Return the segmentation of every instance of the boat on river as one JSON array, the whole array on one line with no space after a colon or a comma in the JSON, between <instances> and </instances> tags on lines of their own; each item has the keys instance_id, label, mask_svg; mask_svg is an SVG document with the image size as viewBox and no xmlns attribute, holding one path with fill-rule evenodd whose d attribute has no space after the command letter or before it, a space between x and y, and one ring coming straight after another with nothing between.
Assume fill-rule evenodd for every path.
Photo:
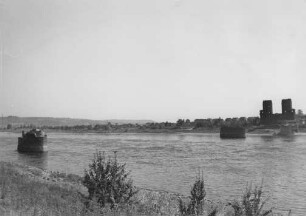
<instances>
[{"instance_id":1,"label":"boat on river","mask_svg":"<svg viewBox=\"0 0 306 216\"><path fill-rule=\"evenodd\" d=\"M45 152L47 151L47 136L45 132L43 130L39 129L33 129L24 134L24 131L22 131L22 137L18 137L18 145L17 150L20 152L36 153Z\"/></svg>"},{"instance_id":2,"label":"boat on river","mask_svg":"<svg viewBox=\"0 0 306 216\"><path fill-rule=\"evenodd\" d=\"M220 129L220 138L245 138L246 136L246 131L244 127L240 126L222 126Z\"/></svg>"}]
</instances>

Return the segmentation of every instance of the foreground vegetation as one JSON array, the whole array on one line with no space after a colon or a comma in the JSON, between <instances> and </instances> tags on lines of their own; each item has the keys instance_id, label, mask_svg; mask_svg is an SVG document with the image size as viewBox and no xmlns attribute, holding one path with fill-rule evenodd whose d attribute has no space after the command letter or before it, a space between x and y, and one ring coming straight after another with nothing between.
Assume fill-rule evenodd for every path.
<instances>
[{"instance_id":1,"label":"foreground vegetation","mask_svg":"<svg viewBox=\"0 0 306 216\"><path fill-rule=\"evenodd\" d=\"M273 212L272 208L265 209L266 202L262 197L262 187L248 187L241 199L217 205L206 199L206 193L203 177L198 176L192 187L189 197L161 191L154 191L136 188L125 169L125 164L118 163L116 156L106 158L104 154L100 152L96 152L93 161L89 164L89 168L85 170L84 177L56 172L48 172L40 169L12 163L0 162L0 215L89 215L181 215L228 216L267 216L280 215Z\"/></svg>"},{"instance_id":2,"label":"foreground vegetation","mask_svg":"<svg viewBox=\"0 0 306 216\"><path fill-rule=\"evenodd\" d=\"M55 172L47 172L38 168L28 167L23 165L4 162L0 162L0 215L8 215L12 216L19 215L61 215L65 216L86 215L90 216L103 215L169 215L178 215L178 201L179 195L165 192L142 189L138 189L138 192L126 203L121 203L112 207L108 201L102 209L98 201L97 197L90 198L87 188L82 184L83 178L75 175L67 175L63 173Z\"/></svg>"}]
</instances>

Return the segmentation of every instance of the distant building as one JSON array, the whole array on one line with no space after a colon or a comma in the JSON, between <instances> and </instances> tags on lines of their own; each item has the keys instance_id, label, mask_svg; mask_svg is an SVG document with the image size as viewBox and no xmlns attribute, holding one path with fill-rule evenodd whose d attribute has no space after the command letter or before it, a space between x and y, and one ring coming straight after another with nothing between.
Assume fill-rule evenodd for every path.
<instances>
[{"instance_id":1,"label":"distant building","mask_svg":"<svg viewBox=\"0 0 306 216\"><path fill-rule=\"evenodd\" d=\"M295 120L295 109L292 109L292 103L291 99L283 99L282 102L282 112L280 115L279 113L273 114L273 110L272 101L270 100L264 100L263 103L263 108L264 109L260 110L260 124L267 125L277 124L281 123L285 121Z\"/></svg>"},{"instance_id":2,"label":"distant building","mask_svg":"<svg viewBox=\"0 0 306 216\"><path fill-rule=\"evenodd\" d=\"M258 117L248 117L247 120L247 124L254 125L259 125L260 123L260 118Z\"/></svg>"},{"instance_id":3,"label":"distant building","mask_svg":"<svg viewBox=\"0 0 306 216\"><path fill-rule=\"evenodd\" d=\"M195 119L194 122L195 125L199 124L197 125L202 125L203 124L204 125L205 123L205 119Z\"/></svg>"}]
</instances>

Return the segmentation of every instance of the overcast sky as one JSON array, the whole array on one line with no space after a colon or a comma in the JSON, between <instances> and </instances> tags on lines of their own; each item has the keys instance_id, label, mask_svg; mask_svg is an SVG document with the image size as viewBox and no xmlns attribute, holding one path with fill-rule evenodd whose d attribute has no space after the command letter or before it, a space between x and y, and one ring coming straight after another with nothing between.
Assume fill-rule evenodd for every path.
<instances>
[{"instance_id":1,"label":"overcast sky","mask_svg":"<svg viewBox=\"0 0 306 216\"><path fill-rule=\"evenodd\" d=\"M1 40L3 52L0 111L4 115L63 117L99 119L150 119L158 121L174 121L178 118L191 118L258 116L264 99L273 99L274 112L281 112L281 98L292 98L294 108L306 111L306 2L302 0L213 0L26 0L0 0L1 12Z\"/></svg>"}]
</instances>

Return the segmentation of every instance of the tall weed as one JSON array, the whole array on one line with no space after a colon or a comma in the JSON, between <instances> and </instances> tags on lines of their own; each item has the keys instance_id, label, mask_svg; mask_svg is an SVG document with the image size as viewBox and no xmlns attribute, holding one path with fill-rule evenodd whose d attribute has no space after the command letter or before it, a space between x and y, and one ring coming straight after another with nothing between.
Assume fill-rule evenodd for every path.
<instances>
[{"instance_id":1,"label":"tall weed","mask_svg":"<svg viewBox=\"0 0 306 216\"><path fill-rule=\"evenodd\" d=\"M240 202L236 200L232 203L228 204L234 209L235 215L236 216L265 216L272 215L272 209L266 210L263 209L265 204L267 200L263 200L262 196L263 192L262 187L262 183L261 186L255 186L254 190L253 188L252 190L252 185L247 186L246 190L244 193Z\"/></svg>"},{"instance_id":2,"label":"tall weed","mask_svg":"<svg viewBox=\"0 0 306 216\"><path fill-rule=\"evenodd\" d=\"M199 215L203 213L204 207L204 199L206 195L206 193L204 185L204 180L202 175L202 177L198 176L192 187L191 192L190 190L191 195L189 198L189 203L185 204L183 200L181 198L179 201L179 210L181 215Z\"/></svg>"}]
</instances>

